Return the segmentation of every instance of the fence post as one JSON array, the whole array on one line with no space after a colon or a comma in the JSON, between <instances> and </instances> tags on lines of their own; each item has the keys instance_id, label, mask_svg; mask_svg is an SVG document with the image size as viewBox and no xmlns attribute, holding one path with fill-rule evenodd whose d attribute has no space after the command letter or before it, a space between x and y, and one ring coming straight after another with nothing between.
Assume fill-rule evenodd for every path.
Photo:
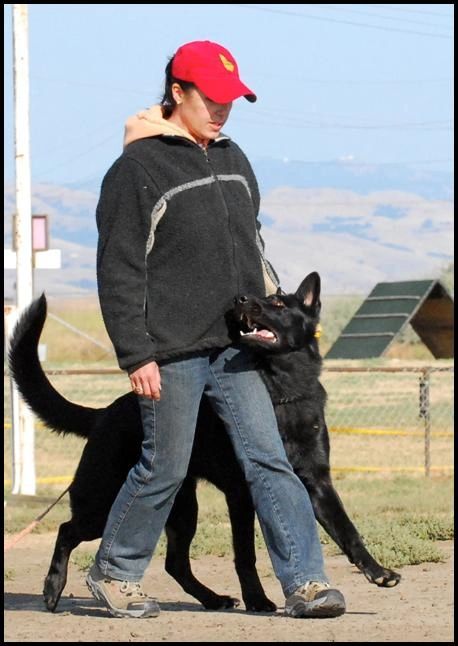
<instances>
[{"instance_id":1,"label":"fence post","mask_svg":"<svg viewBox=\"0 0 458 646\"><path fill-rule=\"evenodd\" d=\"M419 385L419 416L424 419L425 437L425 476L430 478L431 462L430 448L431 440L431 425L430 402L430 368L425 368L420 376Z\"/></svg>"}]
</instances>

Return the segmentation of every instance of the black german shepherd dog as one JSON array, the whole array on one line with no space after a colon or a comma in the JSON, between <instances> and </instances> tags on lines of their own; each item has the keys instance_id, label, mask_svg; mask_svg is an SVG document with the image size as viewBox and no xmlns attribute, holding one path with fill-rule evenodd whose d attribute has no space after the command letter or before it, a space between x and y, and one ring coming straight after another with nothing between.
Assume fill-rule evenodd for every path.
<instances>
[{"instance_id":1,"label":"black german shepherd dog","mask_svg":"<svg viewBox=\"0 0 458 646\"><path fill-rule=\"evenodd\" d=\"M278 293L262 299L246 296L236 297L233 318L239 330L240 343L248 344L257 351L260 371L272 398L282 439L290 462L309 493L317 520L347 556L364 574L369 581L380 586L395 586L400 580L400 574L379 565L369 553L356 529L348 517L331 481L329 458L329 439L324 414L326 394L319 380L321 362L316 334L320 310L320 276L315 271L306 277L295 294ZM88 440L70 487L71 519L60 526L49 571L44 584L44 601L50 612L55 610L66 583L69 555L82 541L90 541L101 537L110 508L129 470L139 459L142 436L142 427L137 397L132 391L122 396L105 408L95 409L69 402L55 390L42 370L37 353L38 342L46 319L47 305L44 294L32 303L17 325L10 345L9 358L10 371L22 396L37 416L50 428L60 434L72 433ZM189 553L197 525L198 509L195 487L199 478L209 481L225 494L231 521L236 568L246 609L252 611L274 611L277 607L265 595L255 567L254 528L254 510L248 488L222 423L203 397L199 414L193 451L187 476L177 496L166 525L167 547L165 568L185 590L209 609L228 608L237 605L237 599L217 594L198 581L191 571Z\"/></svg>"}]
</instances>

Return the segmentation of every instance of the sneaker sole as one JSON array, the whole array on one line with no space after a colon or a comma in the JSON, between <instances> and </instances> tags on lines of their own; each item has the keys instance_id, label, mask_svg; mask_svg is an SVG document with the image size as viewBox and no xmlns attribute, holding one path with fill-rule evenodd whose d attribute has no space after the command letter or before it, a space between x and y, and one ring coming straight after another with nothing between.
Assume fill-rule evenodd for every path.
<instances>
[{"instance_id":1,"label":"sneaker sole","mask_svg":"<svg viewBox=\"0 0 458 646\"><path fill-rule=\"evenodd\" d=\"M152 603L150 607L142 610L123 610L112 606L100 590L96 582L92 580L88 575L86 578L86 583L88 588L95 598L104 604L107 608L110 614L115 617L120 618L130 617L131 618L150 618L159 616L160 610L157 604Z\"/></svg>"},{"instance_id":2,"label":"sneaker sole","mask_svg":"<svg viewBox=\"0 0 458 646\"><path fill-rule=\"evenodd\" d=\"M343 615L346 610L345 601L343 596L338 590L330 590L328 594L325 596L309 602L299 599L292 607L285 609L285 615L298 618L331 618Z\"/></svg>"}]
</instances>

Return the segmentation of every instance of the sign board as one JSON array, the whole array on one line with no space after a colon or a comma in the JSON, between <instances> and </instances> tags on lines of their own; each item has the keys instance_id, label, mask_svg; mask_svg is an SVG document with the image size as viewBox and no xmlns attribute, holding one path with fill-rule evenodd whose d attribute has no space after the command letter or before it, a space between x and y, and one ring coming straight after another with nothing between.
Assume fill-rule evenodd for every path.
<instances>
[{"instance_id":1,"label":"sign board","mask_svg":"<svg viewBox=\"0 0 458 646\"><path fill-rule=\"evenodd\" d=\"M39 269L57 269L61 268L61 249L49 249L45 251L34 251L34 268ZM16 252L9 249L4 249L4 269L16 269Z\"/></svg>"}]
</instances>

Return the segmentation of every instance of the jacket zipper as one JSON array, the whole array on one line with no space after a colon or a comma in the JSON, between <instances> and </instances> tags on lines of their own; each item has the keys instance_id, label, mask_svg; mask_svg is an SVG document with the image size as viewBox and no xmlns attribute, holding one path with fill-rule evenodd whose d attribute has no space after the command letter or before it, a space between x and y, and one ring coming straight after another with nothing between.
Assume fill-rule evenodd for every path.
<instances>
[{"instance_id":1,"label":"jacket zipper","mask_svg":"<svg viewBox=\"0 0 458 646\"><path fill-rule=\"evenodd\" d=\"M232 242L232 259L234 271L236 276L237 290L236 294L239 295L240 293L240 280L239 273L237 268L234 236L232 231L231 224L231 220L229 210L221 187L221 183L213 169L212 164L209 158L207 148L199 147L203 152L211 174L214 179L218 189L224 208L226 215L227 224L229 232Z\"/></svg>"}]
</instances>

